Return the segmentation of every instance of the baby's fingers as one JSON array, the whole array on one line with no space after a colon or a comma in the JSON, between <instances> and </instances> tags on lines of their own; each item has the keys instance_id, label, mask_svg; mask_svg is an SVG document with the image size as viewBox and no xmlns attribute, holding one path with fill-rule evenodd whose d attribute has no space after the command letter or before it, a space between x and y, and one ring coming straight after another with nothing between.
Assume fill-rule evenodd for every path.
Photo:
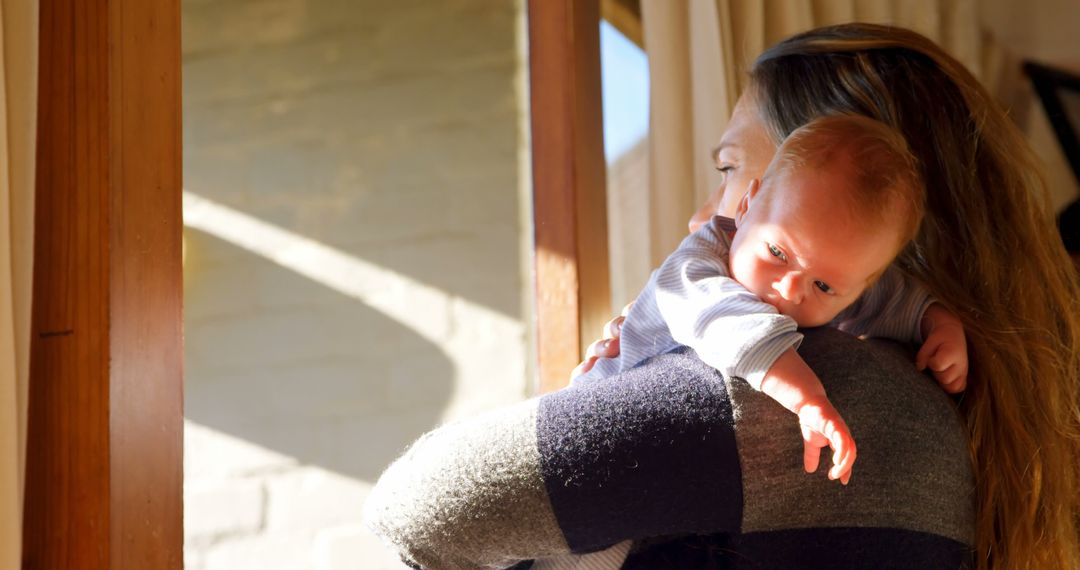
<instances>
[{"instance_id":1,"label":"baby's fingers","mask_svg":"<svg viewBox=\"0 0 1080 570\"><path fill-rule=\"evenodd\" d=\"M620 353L620 340L618 336L598 340L589 345L586 350L585 359L571 371L570 378L572 380L577 377L590 371L594 366L598 358L612 358L617 357Z\"/></svg>"},{"instance_id":2,"label":"baby's fingers","mask_svg":"<svg viewBox=\"0 0 1080 570\"><path fill-rule=\"evenodd\" d=\"M586 356L590 357L594 356L602 358L612 358L617 357L620 353L620 337L613 337L596 341L589 346L586 351Z\"/></svg>"},{"instance_id":3,"label":"baby's fingers","mask_svg":"<svg viewBox=\"0 0 1080 570\"><path fill-rule=\"evenodd\" d=\"M961 363L956 363L939 372L935 372L935 376L943 390L947 393L954 394L963 391L966 387L967 366Z\"/></svg>"},{"instance_id":4,"label":"baby's fingers","mask_svg":"<svg viewBox=\"0 0 1080 570\"><path fill-rule=\"evenodd\" d=\"M804 468L807 473L812 473L816 471L819 466L821 448L825 446L827 442L823 436L813 431L808 427L804 425L801 428L804 444Z\"/></svg>"},{"instance_id":5,"label":"baby's fingers","mask_svg":"<svg viewBox=\"0 0 1080 570\"><path fill-rule=\"evenodd\" d=\"M930 360L935 354L941 343L933 339L928 339L919 350L916 356L916 369L919 371L925 370Z\"/></svg>"},{"instance_id":6,"label":"baby's fingers","mask_svg":"<svg viewBox=\"0 0 1080 570\"><path fill-rule=\"evenodd\" d=\"M946 383L941 383L941 387L947 394L956 394L962 392L966 389L966 376L961 376Z\"/></svg>"},{"instance_id":7,"label":"baby's fingers","mask_svg":"<svg viewBox=\"0 0 1080 570\"><path fill-rule=\"evenodd\" d=\"M829 479L840 479L841 483L846 485L856 458L857 453L855 443L846 430L843 432L838 431L833 434L830 444L834 451L832 459L833 465L829 472Z\"/></svg>"},{"instance_id":8,"label":"baby's fingers","mask_svg":"<svg viewBox=\"0 0 1080 570\"><path fill-rule=\"evenodd\" d=\"M588 357L572 370L570 374L570 381L590 371L597 361L597 357L593 356Z\"/></svg>"},{"instance_id":9,"label":"baby's fingers","mask_svg":"<svg viewBox=\"0 0 1080 570\"><path fill-rule=\"evenodd\" d=\"M604 334L605 339L612 338L618 338L621 333L621 329L622 325L625 320L625 316L619 316L605 323Z\"/></svg>"},{"instance_id":10,"label":"baby's fingers","mask_svg":"<svg viewBox=\"0 0 1080 570\"><path fill-rule=\"evenodd\" d=\"M940 350L928 361L927 365L942 388L948 393L957 393L966 389L966 379L968 368L967 360L962 352L958 354L954 347L947 345Z\"/></svg>"}]
</instances>

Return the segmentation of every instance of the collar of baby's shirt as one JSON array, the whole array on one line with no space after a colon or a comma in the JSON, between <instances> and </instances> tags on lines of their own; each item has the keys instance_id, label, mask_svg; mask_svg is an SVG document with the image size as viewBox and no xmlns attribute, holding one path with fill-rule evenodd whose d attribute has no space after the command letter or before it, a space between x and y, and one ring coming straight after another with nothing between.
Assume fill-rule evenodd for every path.
<instances>
[{"instance_id":1,"label":"collar of baby's shirt","mask_svg":"<svg viewBox=\"0 0 1080 570\"><path fill-rule=\"evenodd\" d=\"M714 225L722 231L726 233L731 234L736 231L735 219L720 215L714 215L713 220Z\"/></svg>"}]
</instances>

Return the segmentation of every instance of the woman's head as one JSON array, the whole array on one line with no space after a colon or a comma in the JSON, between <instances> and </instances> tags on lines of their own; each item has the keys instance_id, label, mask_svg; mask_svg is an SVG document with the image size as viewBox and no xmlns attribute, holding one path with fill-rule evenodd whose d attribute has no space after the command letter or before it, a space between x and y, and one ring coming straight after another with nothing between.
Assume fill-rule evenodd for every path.
<instances>
[{"instance_id":1,"label":"woman's head","mask_svg":"<svg viewBox=\"0 0 1080 570\"><path fill-rule=\"evenodd\" d=\"M787 39L763 53L750 70L750 86L737 107L723 142L743 148L742 156L719 151L717 168L732 168L711 207L725 214L739 200L749 179L760 177L779 144L793 131L821 115L859 114L881 121L903 134L919 165L926 188L926 215L919 234L901 259L901 266L962 318L969 333L973 363L971 384L960 405L971 435L977 482L979 560L995 567L1058 567L1078 564L1077 518L1080 514L1080 316L1080 285L1054 230L1047 194L1034 158L1019 131L967 70L927 38L907 30L876 25L852 24L817 29Z\"/></svg>"},{"instance_id":2,"label":"woman's head","mask_svg":"<svg viewBox=\"0 0 1080 570\"><path fill-rule=\"evenodd\" d=\"M712 154L715 168L722 174L721 184L711 195L709 199L690 219L689 228L692 233L706 223L715 213L734 218L738 203L749 188L751 181L762 178L780 143L769 135L764 122L759 114L756 102L753 97L743 95L738 101L723 136Z\"/></svg>"}]
</instances>

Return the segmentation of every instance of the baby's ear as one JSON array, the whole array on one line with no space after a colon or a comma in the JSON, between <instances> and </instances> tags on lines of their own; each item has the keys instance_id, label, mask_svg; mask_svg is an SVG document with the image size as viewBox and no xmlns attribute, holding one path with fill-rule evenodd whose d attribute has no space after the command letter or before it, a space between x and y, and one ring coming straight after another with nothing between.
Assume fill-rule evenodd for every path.
<instances>
[{"instance_id":1,"label":"baby's ear","mask_svg":"<svg viewBox=\"0 0 1080 570\"><path fill-rule=\"evenodd\" d=\"M740 225L748 210L751 202L756 196L760 188L760 180L755 178L751 180L745 193L744 193L737 206L735 218L735 222L737 226Z\"/></svg>"}]
</instances>

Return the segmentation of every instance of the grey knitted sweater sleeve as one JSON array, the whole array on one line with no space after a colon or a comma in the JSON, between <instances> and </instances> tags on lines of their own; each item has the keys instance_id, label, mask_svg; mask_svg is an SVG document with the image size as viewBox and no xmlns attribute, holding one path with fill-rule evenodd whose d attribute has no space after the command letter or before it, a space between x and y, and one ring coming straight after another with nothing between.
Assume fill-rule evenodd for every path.
<instances>
[{"instance_id":1,"label":"grey knitted sweater sleeve","mask_svg":"<svg viewBox=\"0 0 1080 570\"><path fill-rule=\"evenodd\" d=\"M727 381L691 353L667 353L613 378L592 382L436 429L419 440L381 476L365 505L364 522L411 566L434 569L503 568L538 557L598 550L628 539L638 542L623 568L655 568L648 546L659 537L704 536L720 544L713 561L734 568L780 568L796 566L958 568L969 564L973 533L973 481L964 430L948 398L928 378L915 372L908 352L895 344L860 341L831 328L808 330L800 352L820 377L860 444L860 459L850 486L827 481L823 472L807 475L801 471L801 438L787 411L740 380Z\"/></svg>"}]
</instances>

